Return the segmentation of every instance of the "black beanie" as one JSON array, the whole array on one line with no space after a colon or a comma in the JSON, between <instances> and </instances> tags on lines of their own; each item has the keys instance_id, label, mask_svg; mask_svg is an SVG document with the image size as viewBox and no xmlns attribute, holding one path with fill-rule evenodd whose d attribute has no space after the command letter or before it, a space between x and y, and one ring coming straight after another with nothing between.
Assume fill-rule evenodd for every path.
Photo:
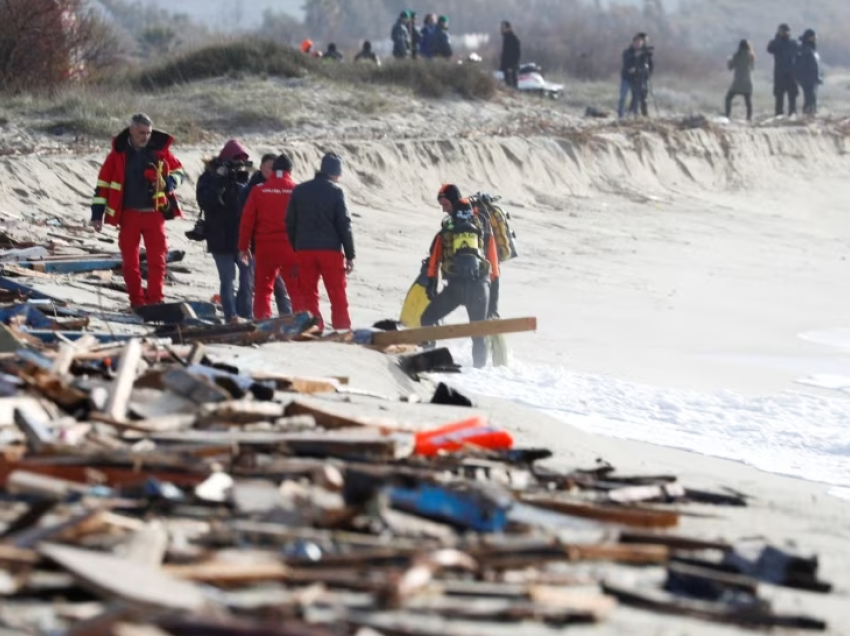
<instances>
[{"instance_id":1,"label":"black beanie","mask_svg":"<svg viewBox=\"0 0 850 636\"><path fill-rule=\"evenodd\" d=\"M282 171L282 172L291 173L293 169L293 162L286 154L282 154L276 158L271 169L275 172Z\"/></svg>"},{"instance_id":2,"label":"black beanie","mask_svg":"<svg viewBox=\"0 0 850 636\"><path fill-rule=\"evenodd\" d=\"M455 203L461 199L461 193L459 189L456 185L452 184L444 185L440 191L440 197L443 197L449 200L450 202Z\"/></svg>"}]
</instances>

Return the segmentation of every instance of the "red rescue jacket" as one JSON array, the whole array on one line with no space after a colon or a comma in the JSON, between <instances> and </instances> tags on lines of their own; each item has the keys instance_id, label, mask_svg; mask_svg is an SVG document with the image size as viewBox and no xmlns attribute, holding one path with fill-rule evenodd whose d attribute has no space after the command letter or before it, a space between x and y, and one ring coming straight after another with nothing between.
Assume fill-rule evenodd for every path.
<instances>
[{"instance_id":1,"label":"red rescue jacket","mask_svg":"<svg viewBox=\"0 0 850 636\"><path fill-rule=\"evenodd\" d=\"M286 228L286 214L293 189L296 185L288 172L276 172L264 183L253 188L243 209L241 218L238 247L239 251L247 251L253 239L258 250L267 247L273 246L278 250L283 251L295 259L295 253L289 240Z\"/></svg>"},{"instance_id":2,"label":"red rescue jacket","mask_svg":"<svg viewBox=\"0 0 850 636\"><path fill-rule=\"evenodd\" d=\"M93 219L97 217L96 210L105 205L103 219L105 224L116 226L120 225L123 208L124 185L126 162L125 150L130 142L129 129L125 129L113 139L112 148L100 170L94 196L92 200ZM186 179L181 162L169 151L173 141L173 137L163 132L154 130L147 147L152 153L155 160L164 162L164 176L172 176L176 181L178 186ZM179 205L175 205L175 216L183 217ZM167 196L177 202L174 192Z\"/></svg>"}]
</instances>

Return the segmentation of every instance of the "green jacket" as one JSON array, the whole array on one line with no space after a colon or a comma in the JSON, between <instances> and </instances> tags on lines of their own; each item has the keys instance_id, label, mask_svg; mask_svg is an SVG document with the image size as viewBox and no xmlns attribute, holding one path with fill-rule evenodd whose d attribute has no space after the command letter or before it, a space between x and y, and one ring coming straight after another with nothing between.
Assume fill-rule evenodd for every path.
<instances>
[{"instance_id":1,"label":"green jacket","mask_svg":"<svg viewBox=\"0 0 850 636\"><path fill-rule=\"evenodd\" d=\"M729 92L736 93L752 94L753 90L753 85L752 76L754 68L754 62L749 51L738 51L728 62L728 69L734 71L734 78Z\"/></svg>"}]
</instances>

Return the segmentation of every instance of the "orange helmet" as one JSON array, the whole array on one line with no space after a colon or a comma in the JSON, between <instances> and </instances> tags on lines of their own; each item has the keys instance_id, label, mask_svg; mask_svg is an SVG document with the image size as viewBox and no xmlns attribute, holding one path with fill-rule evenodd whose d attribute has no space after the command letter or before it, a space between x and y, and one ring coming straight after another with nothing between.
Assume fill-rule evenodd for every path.
<instances>
[{"instance_id":1,"label":"orange helmet","mask_svg":"<svg viewBox=\"0 0 850 636\"><path fill-rule=\"evenodd\" d=\"M313 41L309 39L305 39L301 44L301 51L304 53L309 53L311 50L313 46Z\"/></svg>"}]
</instances>

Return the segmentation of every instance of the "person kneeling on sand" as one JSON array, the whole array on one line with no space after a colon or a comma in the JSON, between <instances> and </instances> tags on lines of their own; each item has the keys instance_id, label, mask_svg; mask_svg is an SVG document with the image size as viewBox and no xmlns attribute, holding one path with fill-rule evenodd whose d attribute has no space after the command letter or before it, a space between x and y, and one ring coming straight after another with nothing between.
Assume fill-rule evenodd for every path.
<instances>
[{"instance_id":1,"label":"person kneeling on sand","mask_svg":"<svg viewBox=\"0 0 850 636\"><path fill-rule=\"evenodd\" d=\"M741 40L737 51L728 62L728 69L734 72L734 78L725 100L725 114L728 119L731 115L732 103L735 96L739 95L743 96L746 106L747 120L752 121L752 100L753 84L752 77L755 61L755 55L751 44L746 40Z\"/></svg>"},{"instance_id":2,"label":"person kneeling on sand","mask_svg":"<svg viewBox=\"0 0 850 636\"><path fill-rule=\"evenodd\" d=\"M498 256L494 237L487 221L484 217L475 214L469 201L460 197L459 188L449 183L439 191L438 200L448 216L444 219L439 233L433 241L428 266L428 295L431 301L421 316L421 326L433 326L461 306L465 307L470 322L486 320L491 311L490 300L491 283L498 280ZM486 366L488 355L486 340L482 337L473 338L473 364L477 369ZM446 284L439 292L439 280L441 275Z\"/></svg>"}]
</instances>

